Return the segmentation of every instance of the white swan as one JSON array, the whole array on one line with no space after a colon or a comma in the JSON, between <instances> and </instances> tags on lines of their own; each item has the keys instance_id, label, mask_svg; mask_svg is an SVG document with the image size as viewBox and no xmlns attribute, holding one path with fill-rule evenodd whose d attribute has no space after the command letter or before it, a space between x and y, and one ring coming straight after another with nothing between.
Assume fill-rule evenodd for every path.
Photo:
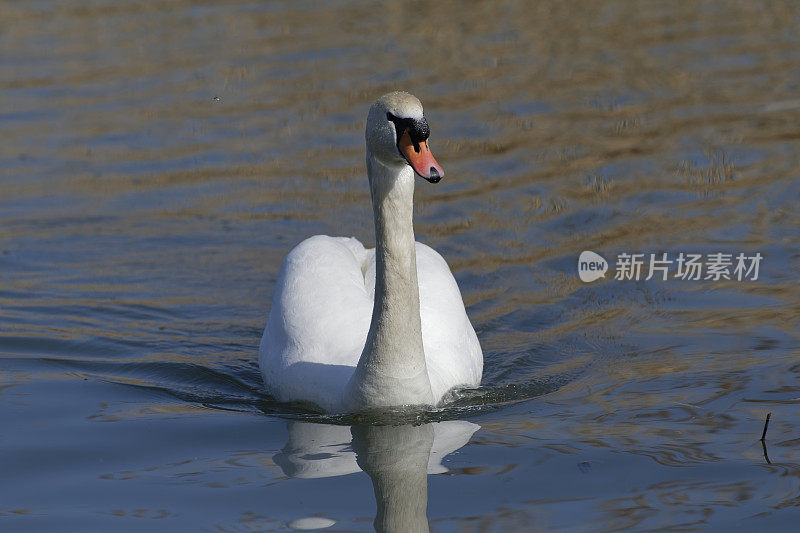
<instances>
[{"instance_id":1,"label":"white swan","mask_svg":"<svg viewBox=\"0 0 800 533\"><path fill-rule=\"evenodd\" d=\"M374 214L376 249L365 249L357 239L314 236L302 242L285 257L274 291L272 306L259 351L259 363L268 391L281 401L311 401L328 412L353 412L368 408L438 404L449 389L480 384L484 359L478 340L466 314L459 289L444 259L431 248L414 240L412 216L415 173L435 184L444 174L427 145L429 131L420 100L406 92L394 92L383 96L371 106L366 123L366 160Z\"/></svg>"}]
</instances>

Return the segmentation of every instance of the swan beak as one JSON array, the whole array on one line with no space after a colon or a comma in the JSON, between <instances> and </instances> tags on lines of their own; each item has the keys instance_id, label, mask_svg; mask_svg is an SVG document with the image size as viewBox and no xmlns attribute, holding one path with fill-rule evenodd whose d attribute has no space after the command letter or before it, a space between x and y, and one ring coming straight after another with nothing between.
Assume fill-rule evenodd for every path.
<instances>
[{"instance_id":1,"label":"swan beak","mask_svg":"<svg viewBox=\"0 0 800 533\"><path fill-rule=\"evenodd\" d=\"M402 135L398 143L399 150L408 163L419 176L432 183L436 183L440 181L444 175L444 171L436 161L429 149L427 139L415 145L407 129Z\"/></svg>"}]
</instances>

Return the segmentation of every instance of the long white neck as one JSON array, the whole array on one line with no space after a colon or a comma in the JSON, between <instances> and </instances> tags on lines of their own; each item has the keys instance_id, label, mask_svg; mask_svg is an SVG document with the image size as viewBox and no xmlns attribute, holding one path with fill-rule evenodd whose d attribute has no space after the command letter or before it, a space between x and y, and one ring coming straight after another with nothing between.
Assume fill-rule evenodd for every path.
<instances>
[{"instance_id":1,"label":"long white neck","mask_svg":"<svg viewBox=\"0 0 800 533\"><path fill-rule=\"evenodd\" d=\"M372 197L376 238L376 273L375 298L371 323L365 346L355 372L348 385L346 401L351 409L406 405L429 405L433 402L430 382L427 371L422 339L413 219L414 172L409 166L387 167L367 153L367 165Z\"/></svg>"}]
</instances>

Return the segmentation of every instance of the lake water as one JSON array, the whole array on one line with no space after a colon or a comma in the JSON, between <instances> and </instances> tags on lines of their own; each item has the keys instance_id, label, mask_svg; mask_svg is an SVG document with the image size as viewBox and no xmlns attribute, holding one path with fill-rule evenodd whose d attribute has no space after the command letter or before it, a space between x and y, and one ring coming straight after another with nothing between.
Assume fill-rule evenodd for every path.
<instances>
[{"instance_id":1,"label":"lake water","mask_svg":"<svg viewBox=\"0 0 800 533\"><path fill-rule=\"evenodd\" d=\"M253 531L328 527L328 531L410 530L456 531L795 530L800 519L800 214L800 8L790 2L428 2L136 2L5 1L0 7L0 525L3 531ZM416 193L416 238L440 251L454 271L486 356L483 385L443 409L414 418L326 417L275 403L263 387L257 364L258 345L281 260L296 243L313 234L349 235L374 243L364 162L363 126L368 107L382 93L406 89L421 97L432 132L430 146L448 175L436 186L419 180ZM619 254L762 255L758 279L680 280L673 264L667 279L614 280ZM577 275L578 255L593 250L611 263L604 279L584 284ZM759 441L767 413L773 414L764 445Z\"/></svg>"}]
</instances>

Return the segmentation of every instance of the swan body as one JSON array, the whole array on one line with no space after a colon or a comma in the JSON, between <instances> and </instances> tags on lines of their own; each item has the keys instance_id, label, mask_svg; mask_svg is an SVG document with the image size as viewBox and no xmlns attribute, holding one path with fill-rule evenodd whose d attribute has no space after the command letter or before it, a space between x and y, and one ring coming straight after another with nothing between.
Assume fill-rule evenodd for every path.
<instances>
[{"instance_id":1,"label":"swan body","mask_svg":"<svg viewBox=\"0 0 800 533\"><path fill-rule=\"evenodd\" d=\"M329 412L353 412L369 408L438 404L452 388L479 385L484 361L477 337L467 316L458 286L443 258L431 248L414 240L412 215L415 173L435 184L444 174L427 147L428 128L418 99L407 93L398 92L385 95L371 107L366 126L367 163L376 233L376 249L366 249L357 239L316 235L304 240L285 257L274 290L272 306L259 351L259 363L268 391L279 400L310 402Z\"/></svg>"}]
</instances>

